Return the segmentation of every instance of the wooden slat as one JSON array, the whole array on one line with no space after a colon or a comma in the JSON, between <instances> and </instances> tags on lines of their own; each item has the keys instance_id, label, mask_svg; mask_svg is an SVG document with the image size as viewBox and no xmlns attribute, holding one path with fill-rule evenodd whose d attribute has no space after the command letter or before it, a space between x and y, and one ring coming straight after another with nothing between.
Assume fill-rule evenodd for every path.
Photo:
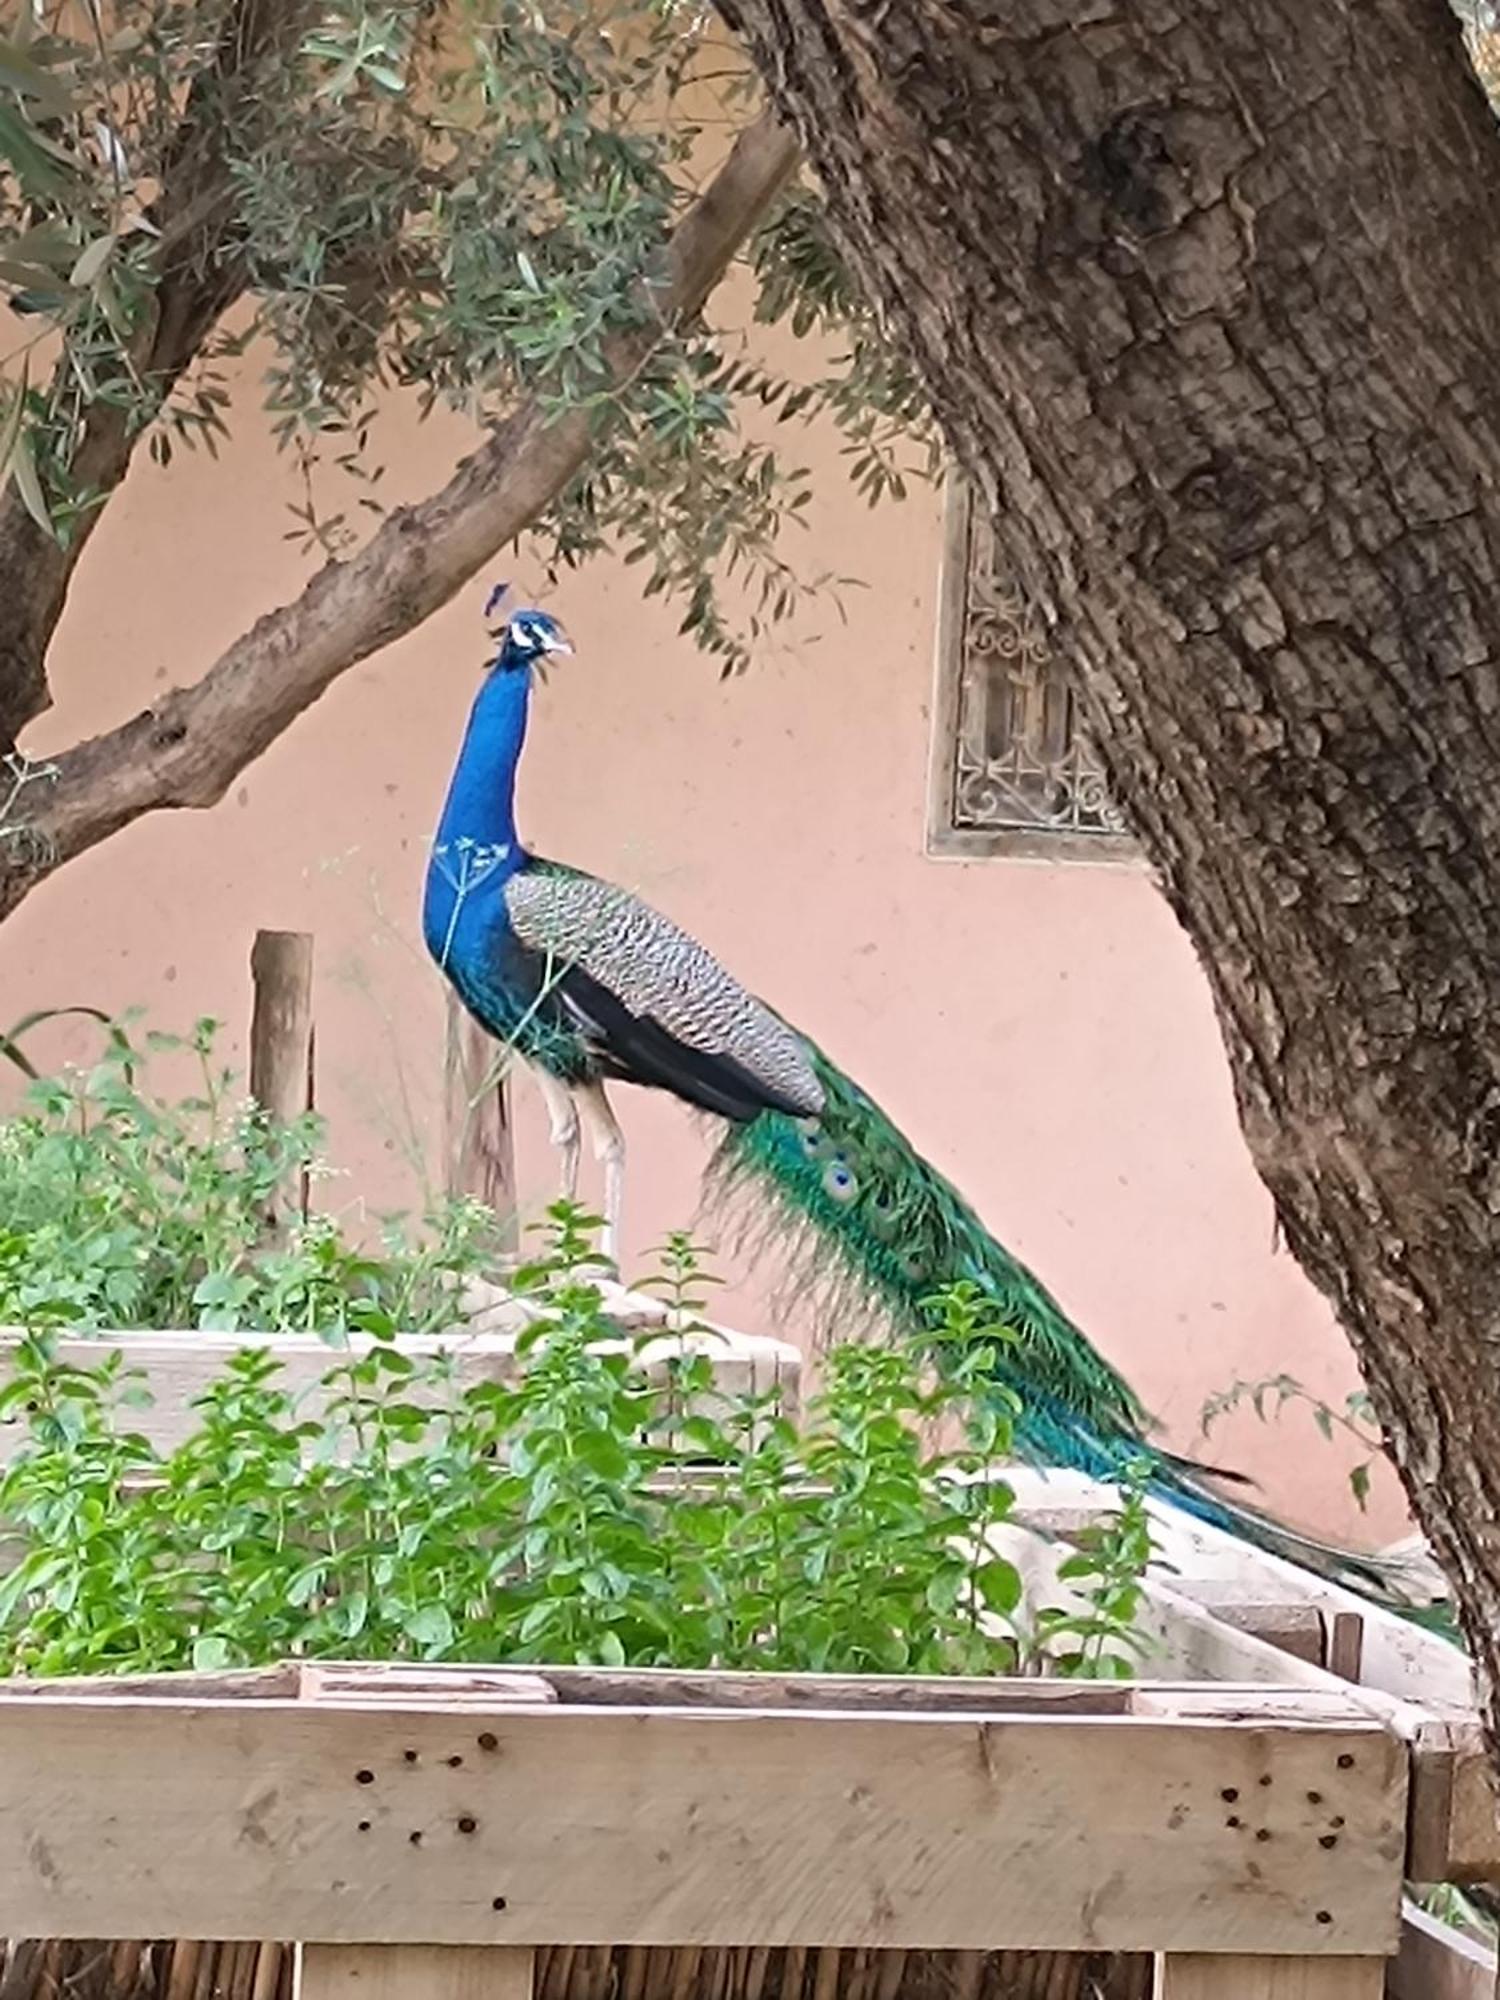
<instances>
[{"instance_id":1,"label":"wooden slat","mask_svg":"<svg viewBox=\"0 0 1500 2000\"><path fill-rule=\"evenodd\" d=\"M1388 2000L1491 2000L1497 1989L1497 1960L1495 1951L1484 1947L1409 1904L1403 1913L1400 1949L1387 1974Z\"/></svg>"},{"instance_id":2,"label":"wooden slat","mask_svg":"<svg viewBox=\"0 0 1500 2000\"><path fill-rule=\"evenodd\" d=\"M1164 1577L1154 1572L1146 1577L1132 1627L1147 1649L1133 1664L1142 1681L1158 1678L1303 1687L1327 1693L1341 1690L1402 1739L1412 1742L1433 1719L1432 1711L1370 1687L1352 1688L1323 1668L1282 1650L1249 1630L1238 1629L1180 1592ZM1016 1565L1022 1576L1028 1606L1053 1605L1080 1612L1089 1609L1077 1585L1059 1577L1059 1567L1072 1551L1066 1542L1045 1539L1027 1528L1008 1523L989 1532L986 1543Z\"/></svg>"},{"instance_id":3,"label":"wooden slat","mask_svg":"<svg viewBox=\"0 0 1500 2000\"><path fill-rule=\"evenodd\" d=\"M1500 1821L1491 1766L1478 1721L1461 1724L1433 1723L1419 1732L1413 1762L1408 1877L1419 1882L1500 1882Z\"/></svg>"},{"instance_id":4,"label":"wooden slat","mask_svg":"<svg viewBox=\"0 0 1500 2000\"><path fill-rule=\"evenodd\" d=\"M438 1680L427 1668L401 1663L345 1663L320 1662L301 1665L296 1692L299 1699L360 1705L389 1704L406 1698L431 1699L436 1693L447 1708L497 1705L534 1706L556 1702L557 1692L549 1679L538 1673L502 1668L458 1667Z\"/></svg>"},{"instance_id":5,"label":"wooden slat","mask_svg":"<svg viewBox=\"0 0 1500 2000\"><path fill-rule=\"evenodd\" d=\"M1316 1605L1329 1619L1338 1611L1358 1616L1362 1623L1361 1684L1434 1713L1461 1717L1475 1706L1472 1673L1466 1654L1443 1637L1267 1551L1263 1551L1164 1502L1150 1502L1151 1529L1159 1551L1156 1575L1179 1591L1216 1583L1222 1596L1237 1589L1250 1601ZM1116 1507L1119 1498L1112 1488L1077 1474L1014 1468L1004 1474L1017 1494L1017 1518L1035 1529L1066 1535Z\"/></svg>"},{"instance_id":6,"label":"wooden slat","mask_svg":"<svg viewBox=\"0 0 1500 2000\"><path fill-rule=\"evenodd\" d=\"M143 1434L158 1451L169 1452L196 1429L201 1419L193 1404L221 1374L230 1356L248 1347L267 1347L284 1363L278 1385L304 1401L304 1413L315 1418L326 1399L322 1380L338 1364L340 1352L316 1335L244 1332L229 1334L176 1330L115 1332L59 1337L56 1350L61 1365L96 1366L113 1351L129 1366L143 1369L153 1403L130 1411L130 1428ZM647 1380L663 1381L665 1360L684 1351L707 1358L713 1369L714 1396L766 1395L778 1390L788 1414L795 1414L800 1370L798 1350L780 1341L716 1328L696 1335L659 1334L641 1348L640 1363ZM502 1330L402 1337L404 1350L413 1356L453 1355L454 1380L460 1388L516 1378L515 1340L534 1314L517 1304L512 1325ZM9 1462L27 1431L20 1416L0 1421L0 1466ZM0 1383L8 1378L8 1354L21 1336L15 1328L0 1328ZM417 1382L402 1391L411 1401L438 1401L441 1395ZM373 1344L367 1336L352 1335L348 1352L357 1358Z\"/></svg>"},{"instance_id":7,"label":"wooden slat","mask_svg":"<svg viewBox=\"0 0 1500 2000\"><path fill-rule=\"evenodd\" d=\"M542 1670L562 1701L580 1705L897 1713L1125 1715L1130 1711L1131 1689L1120 1683L1045 1681L1001 1677L851 1676L806 1673L761 1674L720 1671L688 1672L656 1669L618 1670L548 1667Z\"/></svg>"},{"instance_id":8,"label":"wooden slat","mask_svg":"<svg viewBox=\"0 0 1500 2000\"><path fill-rule=\"evenodd\" d=\"M1174 1955L1163 1959L1158 1980L1158 2000L1381 2000L1384 1988L1385 1961L1377 1957L1327 1958L1320 1960L1290 1957L1247 1957L1235 1955Z\"/></svg>"},{"instance_id":9,"label":"wooden slat","mask_svg":"<svg viewBox=\"0 0 1500 2000\"><path fill-rule=\"evenodd\" d=\"M1352 1705L1299 1694L1248 1721L1212 1716L917 1717L556 1707L453 1710L435 1702L393 1703L389 1710L296 1702L9 1698L0 1692L0 1931L15 1936L150 1935L368 1942L641 1944L1305 1952L1386 1951L1396 1943L1405 1781L1402 1749Z\"/></svg>"},{"instance_id":10,"label":"wooden slat","mask_svg":"<svg viewBox=\"0 0 1500 2000\"><path fill-rule=\"evenodd\" d=\"M534 1954L528 1949L418 1944L376 1946L309 1944L299 1953L296 2000L533 2000Z\"/></svg>"}]
</instances>

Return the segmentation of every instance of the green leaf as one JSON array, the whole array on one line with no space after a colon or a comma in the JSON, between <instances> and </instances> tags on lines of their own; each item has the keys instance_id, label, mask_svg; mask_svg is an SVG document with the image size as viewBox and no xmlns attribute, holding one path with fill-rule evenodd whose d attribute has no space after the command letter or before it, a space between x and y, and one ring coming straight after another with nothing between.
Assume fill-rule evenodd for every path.
<instances>
[{"instance_id":1,"label":"green leaf","mask_svg":"<svg viewBox=\"0 0 1500 2000\"><path fill-rule=\"evenodd\" d=\"M411 1612L402 1619L403 1629L408 1637L431 1652L447 1650L453 1644L454 1632L452 1618L446 1607L440 1604L428 1604Z\"/></svg>"},{"instance_id":2,"label":"green leaf","mask_svg":"<svg viewBox=\"0 0 1500 2000\"><path fill-rule=\"evenodd\" d=\"M59 80L22 53L14 41L0 40L0 85L36 102L49 115L62 119L73 118L75 109L71 94Z\"/></svg>"},{"instance_id":3,"label":"green leaf","mask_svg":"<svg viewBox=\"0 0 1500 2000\"><path fill-rule=\"evenodd\" d=\"M992 1558L979 1566L974 1572L973 1583L987 1609L1007 1617L1018 1609L1023 1595L1023 1583L1019 1568L1002 1558Z\"/></svg>"},{"instance_id":4,"label":"green leaf","mask_svg":"<svg viewBox=\"0 0 1500 2000\"><path fill-rule=\"evenodd\" d=\"M18 379L12 387L10 399L0 426L0 485L9 477L20 435L25 413L29 381L29 358L23 358Z\"/></svg>"},{"instance_id":5,"label":"green leaf","mask_svg":"<svg viewBox=\"0 0 1500 2000\"><path fill-rule=\"evenodd\" d=\"M45 196L59 195L66 189L74 171L74 163L67 153L34 127L12 106L0 103L0 157L9 161L22 185L28 192Z\"/></svg>"},{"instance_id":6,"label":"green leaf","mask_svg":"<svg viewBox=\"0 0 1500 2000\"><path fill-rule=\"evenodd\" d=\"M87 290L102 275L115 248L118 238L111 232L98 237L88 244L78 257L69 275L69 284L76 289Z\"/></svg>"},{"instance_id":7,"label":"green leaf","mask_svg":"<svg viewBox=\"0 0 1500 2000\"><path fill-rule=\"evenodd\" d=\"M55 527L38 474L30 437L23 428L16 437L10 459L9 473L31 518L53 541L57 540Z\"/></svg>"}]
</instances>

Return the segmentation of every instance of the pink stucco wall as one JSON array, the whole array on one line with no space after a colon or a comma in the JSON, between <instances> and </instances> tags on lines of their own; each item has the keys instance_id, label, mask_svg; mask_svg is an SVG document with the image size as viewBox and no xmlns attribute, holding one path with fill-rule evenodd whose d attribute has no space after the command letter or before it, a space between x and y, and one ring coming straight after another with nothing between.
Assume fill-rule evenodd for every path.
<instances>
[{"instance_id":1,"label":"pink stucco wall","mask_svg":"<svg viewBox=\"0 0 1500 2000\"><path fill-rule=\"evenodd\" d=\"M521 799L532 845L626 882L672 913L858 1076L1135 1380L1179 1444L1191 1443L1202 1399L1235 1377L1285 1369L1337 1399L1354 1380L1346 1347L1328 1312L1273 1237L1271 1209L1240 1140L1208 990L1182 932L1144 874L1079 866L936 862L922 855L923 796L940 536L934 495L872 513L848 496L829 440L797 441L819 473L812 536L796 541L810 566L863 578L842 623L830 607L805 618L744 677L723 684L660 608L641 605L634 573L600 562L554 595L580 649L539 696ZM216 1013L240 1036L248 1005L247 950L257 925L317 933L320 1094L347 1177L324 1188L326 1203L409 1204L435 1145L441 1030L439 984L421 956L415 915L428 837L482 657L479 583L421 631L348 676L208 813L140 823L33 894L0 943L0 1022L42 1003L144 1004L163 1027ZM38 754L122 718L170 681L191 679L252 617L295 591L308 565L284 540L286 479L251 408L221 464L189 456L165 474L143 465L105 522L81 572L57 650L56 706L29 741ZM1343 1482L1348 1456L1321 1443L1304 1415L1265 1429L1247 1415L1214 1438L1288 1514L1371 1538L1398 1532L1401 1514L1386 1484L1371 1518L1354 1517ZM673 1103L620 1092L631 1152L626 1235L633 1256L692 1216L707 1137ZM444 475L458 431L446 418L420 428L396 414L385 424L391 498L419 493ZM533 1092L519 1091L521 1184L532 1208L550 1198L552 1165ZM731 1270L737 1316L769 1326L765 1274ZM56 1030L47 1056L82 1050L85 1038Z\"/></svg>"}]
</instances>

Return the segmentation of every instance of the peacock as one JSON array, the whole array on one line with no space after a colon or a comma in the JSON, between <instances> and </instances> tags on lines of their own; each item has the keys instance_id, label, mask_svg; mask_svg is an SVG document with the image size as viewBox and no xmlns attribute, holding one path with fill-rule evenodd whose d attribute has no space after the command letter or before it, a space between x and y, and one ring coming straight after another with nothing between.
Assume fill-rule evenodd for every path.
<instances>
[{"instance_id":1,"label":"peacock","mask_svg":"<svg viewBox=\"0 0 1500 2000\"><path fill-rule=\"evenodd\" d=\"M539 608L504 610L506 585L487 600L494 651L472 709L429 859L423 902L423 936L431 955L479 1025L526 1060L542 1089L566 1195L575 1196L584 1131L604 1171L604 1255L617 1251L626 1149L605 1090L615 1080L662 1089L723 1124L709 1185L845 1306L857 1302L904 1339L933 1342L935 1293L966 1283L1005 1337L986 1341L987 1366L1016 1400L1016 1448L1030 1460L1113 1481L1144 1466L1147 1486L1201 1518L1385 1602L1402 1595L1391 1564L1307 1538L1208 1483L1211 1469L1146 1441L1152 1423L1136 1394L1033 1275L988 1232L958 1190L928 1165L869 1095L807 1038L745 990L703 946L629 891L526 850L516 830L513 800L534 682L551 658L574 651L558 620Z\"/></svg>"}]
</instances>

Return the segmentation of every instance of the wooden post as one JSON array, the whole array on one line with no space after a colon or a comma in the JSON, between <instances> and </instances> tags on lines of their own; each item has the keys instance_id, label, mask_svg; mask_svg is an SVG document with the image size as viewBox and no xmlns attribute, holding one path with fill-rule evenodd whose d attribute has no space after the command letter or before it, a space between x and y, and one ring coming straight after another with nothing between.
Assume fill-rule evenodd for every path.
<instances>
[{"instance_id":1,"label":"wooden post","mask_svg":"<svg viewBox=\"0 0 1500 2000\"><path fill-rule=\"evenodd\" d=\"M513 1135L506 1078L500 1062L500 1049L450 991L448 996L445 1068L445 1181L449 1194L474 1196L494 1210L506 1249L518 1247Z\"/></svg>"},{"instance_id":2,"label":"wooden post","mask_svg":"<svg viewBox=\"0 0 1500 2000\"><path fill-rule=\"evenodd\" d=\"M1383 1957L1270 1957L1216 1954L1163 1954L1158 1958L1157 2000L1382 2000L1387 1962Z\"/></svg>"},{"instance_id":3,"label":"wooden post","mask_svg":"<svg viewBox=\"0 0 1500 2000\"><path fill-rule=\"evenodd\" d=\"M380 1945L306 1944L300 1950L295 2000L532 2000L534 1954L528 1947L389 1944Z\"/></svg>"},{"instance_id":4,"label":"wooden post","mask_svg":"<svg viewBox=\"0 0 1500 2000\"><path fill-rule=\"evenodd\" d=\"M1359 1614L1336 1609L1331 1615L1326 1663L1328 1670L1341 1678L1357 1684L1361 1678L1364 1635L1364 1622Z\"/></svg>"},{"instance_id":5,"label":"wooden post","mask_svg":"<svg viewBox=\"0 0 1500 2000\"><path fill-rule=\"evenodd\" d=\"M312 1108L314 1101L314 1030L312 1001L313 937L307 933L258 930L251 952L252 1004L249 1075L251 1096L276 1124L288 1124ZM294 1200L296 1212L305 1218L310 1203L307 1176L302 1174ZM273 1213L267 1220L273 1231L281 1219Z\"/></svg>"}]
</instances>

